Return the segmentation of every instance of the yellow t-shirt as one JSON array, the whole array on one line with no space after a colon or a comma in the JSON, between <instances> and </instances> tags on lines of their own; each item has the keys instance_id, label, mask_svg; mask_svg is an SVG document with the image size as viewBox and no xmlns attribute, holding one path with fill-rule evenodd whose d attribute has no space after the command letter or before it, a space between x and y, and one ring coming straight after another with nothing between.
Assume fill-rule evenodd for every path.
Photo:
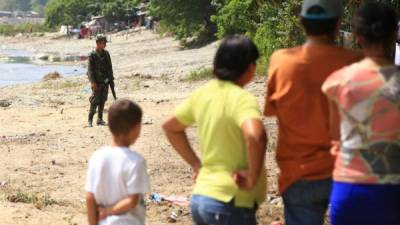
<instances>
[{"instance_id":1,"label":"yellow t-shirt","mask_svg":"<svg viewBox=\"0 0 400 225\"><path fill-rule=\"evenodd\" d=\"M188 126L194 124L198 125L197 129L200 145L200 155L202 166L196 181L193 194L203 195L224 202L229 202L234 198L236 207L246 207L250 208L254 207L255 203L260 204L264 201L266 193L266 176L265 169L263 169L255 187L249 191L240 191L233 179L232 173L238 170L247 169L247 153L246 144L242 133L241 126L244 121L255 118L261 120L261 114L255 97L245 90L231 82L217 80L213 80L198 89L176 109L175 114L176 118L183 124Z\"/></svg>"}]
</instances>

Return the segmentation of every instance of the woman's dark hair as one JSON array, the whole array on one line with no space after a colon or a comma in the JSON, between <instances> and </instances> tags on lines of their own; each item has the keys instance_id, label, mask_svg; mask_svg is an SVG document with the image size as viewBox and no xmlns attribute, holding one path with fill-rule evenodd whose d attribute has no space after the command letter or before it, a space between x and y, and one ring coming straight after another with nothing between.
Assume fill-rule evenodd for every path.
<instances>
[{"instance_id":1,"label":"woman's dark hair","mask_svg":"<svg viewBox=\"0 0 400 225\"><path fill-rule=\"evenodd\" d=\"M214 67L213 72L218 79L223 80L232 81L236 81L240 76L244 74L248 68L250 64L256 64L256 62L259 57L259 52L255 44L251 40L244 36L240 35L236 35L224 39L218 49L214 59Z\"/></svg>"},{"instance_id":2,"label":"woman's dark hair","mask_svg":"<svg viewBox=\"0 0 400 225\"><path fill-rule=\"evenodd\" d=\"M140 107L135 103L129 100L121 99L114 103L109 109L108 115L109 129L113 135L123 135L128 133L132 128L141 123L142 115L142 111Z\"/></svg>"},{"instance_id":3,"label":"woman's dark hair","mask_svg":"<svg viewBox=\"0 0 400 225\"><path fill-rule=\"evenodd\" d=\"M394 41L395 34L398 29L398 23L396 11L390 6L386 4L381 2L374 2L368 2L361 6L354 17L352 24L354 33L359 36L364 38L366 42L370 44L381 43L386 43Z\"/></svg>"}]
</instances>

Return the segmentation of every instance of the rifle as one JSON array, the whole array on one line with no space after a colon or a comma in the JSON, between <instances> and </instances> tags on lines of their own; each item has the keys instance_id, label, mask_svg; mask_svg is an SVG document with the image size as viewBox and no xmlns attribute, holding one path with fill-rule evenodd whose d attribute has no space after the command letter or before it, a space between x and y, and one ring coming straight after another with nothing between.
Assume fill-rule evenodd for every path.
<instances>
[{"instance_id":1,"label":"rifle","mask_svg":"<svg viewBox=\"0 0 400 225\"><path fill-rule=\"evenodd\" d=\"M112 94L114 98L115 102L117 99L117 98L115 90L115 85L114 81L111 81L110 84L110 88L112 92Z\"/></svg>"},{"instance_id":2,"label":"rifle","mask_svg":"<svg viewBox=\"0 0 400 225\"><path fill-rule=\"evenodd\" d=\"M117 100L117 98L115 90L115 84L113 80L109 80L108 77L105 81L105 84L108 86L109 85L112 92L112 94L114 98L114 100Z\"/></svg>"}]
</instances>

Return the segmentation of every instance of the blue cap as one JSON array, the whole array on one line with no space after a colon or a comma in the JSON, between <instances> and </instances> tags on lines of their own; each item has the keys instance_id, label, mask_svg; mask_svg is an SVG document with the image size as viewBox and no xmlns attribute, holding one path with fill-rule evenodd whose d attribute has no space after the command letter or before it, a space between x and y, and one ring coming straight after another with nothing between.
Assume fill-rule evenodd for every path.
<instances>
[{"instance_id":1,"label":"blue cap","mask_svg":"<svg viewBox=\"0 0 400 225\"><path fill-rule=\"evenodd\" d=\"M343 13L343 4L342 0L305 0L302 6L302 8L300 16L306 19L329 19L338 18L342 17Z\"/></svg>"}]
</instances>

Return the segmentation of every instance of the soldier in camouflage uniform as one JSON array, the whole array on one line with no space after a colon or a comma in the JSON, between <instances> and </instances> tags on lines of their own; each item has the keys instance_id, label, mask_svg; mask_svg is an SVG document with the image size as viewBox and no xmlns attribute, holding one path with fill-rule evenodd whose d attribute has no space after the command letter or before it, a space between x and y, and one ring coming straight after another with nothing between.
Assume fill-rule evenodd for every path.
<instances>
[{"instance_id":1,"label":"soldier in camouflage uniform","mask_svg":"<svg viewBox=\"0 0 400 225\"><path fill-rule=\"evenodd\" d=\"M93 126L93 118L96 112L97 107L98 109L98 116L97 125L104 125L106 124L103 118L103 114L104 106L108 96L108 91L109 85L113 85L114 79L111 58L109 52L105 50L107 40L106 36L102 35L97 35L96 40L96 49L90 53L88 64L88 77L91 84L92 94L89 100L90 102L90 106L88 120L88 126L91 127Z\"/></svg>"}]
</instances>

